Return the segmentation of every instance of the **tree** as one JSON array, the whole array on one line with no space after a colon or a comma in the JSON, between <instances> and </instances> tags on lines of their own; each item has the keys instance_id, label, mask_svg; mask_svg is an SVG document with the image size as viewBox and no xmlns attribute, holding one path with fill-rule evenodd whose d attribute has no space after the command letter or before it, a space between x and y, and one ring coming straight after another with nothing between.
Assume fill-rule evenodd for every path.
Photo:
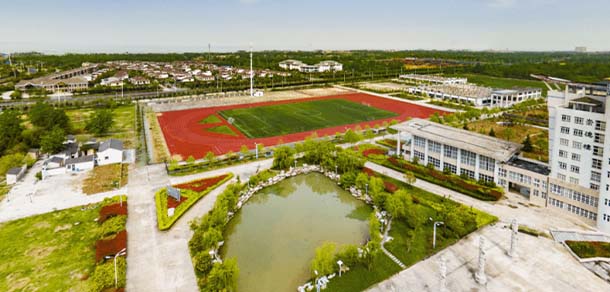
<instances>
[{"instance_id":1,"label":"tree","mask_svg":"<svg viewBox=\"0 0 610 292\"><path fill-rule=\"evenodd\" d=\"M272 168L277 169L284 170L289 168L293 165L294 159L294 149L288 146L281 146L276 148L275 147L273 164Z\"/></svg>"},{"instance_id":2,"label":"tree","mask_svg":"<svg viewBox=\"0 0 610 292\"><path fill-rule=\"evenodd\" d=\"M240 154L241 152L242 156L246 157L250 152L247 146L246 145L242 145L240 149Z\"/></svg>"},{"instance_id":3,"label":"tree","mask_svg":"<svg viewBox=\"0 0 610 292\"><path fill-rule=\"evenodd\" d=\"M384 192L385 186L383 180L383 179L376 177L371 177L369 180L369 188L368 190L369 194L373 200L374 204L378 206L383 206L384 203L386 198L386 194Z\"/></svg>"},{"instance_id":4,"label":"tree","mask_svg":"<svg viewBox=\"0 0 610 292\"><path fill-rule=\"evenodd\" d=\"M345 132L344 137L344 141L348 143L354 143L359 141L362 140L362 136L359 134L355 132L350 129L349 129Z\"/></svg>"},{"instance_id":5,"label":"tree","mask_svg":"<svg viewBox=\"0 0 610 292\"><path fill-rule=\"evenodd\" d=\"M85 127L86 130L96 135L102 135L108 133L114 122L114 119L112 111L107 109L100 109L95 111L88 121Z\"/></svg>"},{"instance_id":6,"label":"tree","mask_svg":"<svg viewBox=\"0 0 610 292\"><path fill-rule=\"evenodd\" d=\"M0 155L6 150L10 148L19 142L23 129L21 125L21 120L17 111L8 110L0 113Z\"/></svg>"},{"instance_id":7,"label":"tree","mask_svg":"<svg viewBox=\"0 0 610 292\"><path fill-rule=\"evenodd\" d=\"M332 242L324 242L320 247L316 248L314 259L312 260L311 267L311 273L313 277L331 274L334 270L335 264L334 257L336 249L336 244ZM315 271L317 271L319 275L315 275Z\"/></svg>"},{"instance_id":8,"label":"tree","mask_svg":"<svg viewBox=\"0 0 610 292\"><path fill-rule=\"evenodd\" d=\"M63 143L65 139L65 133L63 129L59 126L55 126L52 130L41 136L40 147L41 145L41 151L45 153L49 153L50 154L55 153L63 149L64 147Z\"/></svg>"},{"instance_id":9,"label":"tree","mask_svg":"<svg viewBox=\"0 0 610 292\"><path fill-rule=\"evenodd\" d=\"M503 135L505 138L505 139L510 141L513 136L514 136L514 132L512 128L508 127L503 130Z\"/></svg>"},{"instance_id":10,"label":"tree","mask_svg":"<svg viewBox=\"0 0 610 292\"><path fill-rule=\"evenodd\" d=\"M235 258L230 258L221 263L215 263L208 276L204 291L215 291L232 292L237 290L237 281L239 273L239 269Z\"/></svg>"},{"instance_id":11,"label":"tree","mask_svg":"<svg viewBox=\"0 0 610 292\"><path fill-rule=\"evenodd\" d=\"M369 182L369 178L368 175L362 172L359 172L357 176L355 182L356 187L364 191L366 187L366 186Z\"/></svg>"},{"instance_id":12,"label":"tree","mask_svg":"<svg viewBox=\"0 0 610 292\"><path fill-rule=\"evenodd\" d=\"M209 165L213 165L215 161L216 158L213 152L209 151L208 151L205 157L208 162Z\"/></svg>"},{"instance_id":13,"label":"tree","mask_svg":"<svg viewBox=\"0 0 610 292\"><path fill-rule=\"evenodd\" d=\"M488 134L488 135L492 137L496 137L496 134L493 128L491 128Z\"/></svg>"},{"instance_id":14,"label":"tree","mask_svg":"<svg viewBox=\"0 0 610 292\"><path fill-rule=\"evenodd\" d=\"M256 145L258 151L259 157L264 154L265 150L265 148L264 144L260 143L258 143L257 146Z\"/></svg>"},{"instance_id":15,"label":"tree","mask_svg":"<svg viewBox=\"0 0 610 292\"><path fill-rule=\"evenodd\" d=\"M51 129L55 127L59 127L65 131L69 131L69 119L66 114L64 110L60 109L55 109L46 103L38 102L30 109L29 113L29 117L32 124L43 129Z\"/></svg>"},{"instance_id":16,"label":"tree","mask_svg":"<svg viewBox=\"0 0 610 292\"><path fill-rule=\"evenodd\" d=\"M522 150L526 152L530 152L533 151L533 146L530 138L530 134L529 136L528 134L523 142L523 146Z\"/></svg>"},{"instance_id":17,"label":"tree","mask_svg":"<svg viewBox=\"0 0 610 292\"><path fill-rule=\"evenodd\" d=\"M412 171L405 171L404 176L405 179L408 184L412 185L416 182L416 178Z\"/></svg>"}]
</instances>

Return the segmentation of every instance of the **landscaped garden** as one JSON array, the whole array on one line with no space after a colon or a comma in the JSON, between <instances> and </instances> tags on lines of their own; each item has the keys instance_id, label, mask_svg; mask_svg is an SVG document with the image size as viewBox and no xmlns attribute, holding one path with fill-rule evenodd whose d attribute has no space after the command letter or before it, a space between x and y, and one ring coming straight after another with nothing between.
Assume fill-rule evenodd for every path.
<instances>
[{"instance_id":1,"label":"landscaped garden","mask_svg":"<svg viewBox=\"0 0 610 292\"><path fill-rule=\"evenodd\" d=\"M122 197L124 209L112 207L112 212L101 212L113 205L120 205L120 197L105 200L101 203L73 208L30 217L0 224L0 256L3 260L0 266L0 291L109 291L115 287L114 268L113 260L104 258L104 255L114 255L114 251L126 247L125 223L126 219L126 196ZM126 270L124 257L117 257L119 288L125 287L126 280L125 276ZM115 241L114 250L102 242L116 238L123 233L124 241ZM104 216L107 220L102 223ZM100 248L106 248L105 252Z\"/></svg>"},{"instance_id":2,"label":"landscaped garden","mask_svg":"<svg viewBox=\"0 0 610 292\"><path fill-rule=\"evenodd\" d=\"M566 241L567 246L580 258L588 258L601 257L610 258L610 242L582 241Z\"/></svg>"},{"instance_id":3,"label":"landscaped garden","mask_svg":"<svg viewBox=\"0 0 610 292\"><path fill-rule=\"evenodd\" d=\"M191 207L199 200L213 190L233 177L232 173L229 173L213 177L201 179L172 186L180 192L180 199L178 200L174 197L168 195L168 189L164 188L160 190L155 194L158 228L161 230L167 230ZM171 210L171 213L167 213Z\"/></svg>"},{"instance_id":4,"label":"landscaped garden","mask_svg":"<svg viewBox=\"0 0 610 292\"><path fill-rule=\"evenodd\" d=\"M356 150L336 148L331 142L308 139L295 148L304 155L297 162L320 166L330 171L337 169L341 176L337 184L351 192L353 196L375 206L378 211L385 210L393 221L390 236L395 238L384 246L407 265L416 263L482 226L494 222L497 218L393 179L388 178L363 168L364 160L363 152L373 155L380 155L374 146ZM276 224L288 223L295 219L290 217L291 211L278 217L273 210L263 213L271 220L254 228L236 229L250 240L231 241L235 226L247 224L244 218L268 204L275 205L275 197L270 197L269 192L279 197L280 201L290 200L292 195L301 188L291 178L273 186L260 190L261 182L267 182L278 175L279 171L264 171L254 176L246 183L236 183L231 185L219 196L213 209L201 219L193 222L192 226L194 233L189 245L200 287L204 292L238 288L241 261L247 261L246 266L256 259L239 253L229 252L248 241L248 248L258 250L258 255L274 251L269 249L275 244L256 244L252 240L262 228L274 228ZM338 272L337 260L342 260L348 268L341 277L334 277L328 285L329 291L360 291L398 272L402 269L380 250L382 229L386 227L377 215L369 218L369 241L363 245L357 244L337 245L320 242L309 270L309 280L315 278L314 270L319 271L320 276ZM294 148L280 147L275 150L274 169L285 170L294 165ZM436 250L431 247L432 222L428 218L438 221L444 220L446 224L438 230ZM307 281L306 266L294 268L299 272L281 277L294 277L302 284ZM319 175L311 186L313 190L323 189L328 179ZM261 275L259 284L254 280L251 285L264 285L264 270L253 271L248 271L246 277ZM273 235L274 239L299 230L291 230ZM220 261L218 255L237 256ZM251 197L253 204L241 204ZM323 212L316 217L331 216ZM252 196L256 192L261 192L261 197ZM331 179L334 173L326 172ZM255 291L257 286L247 286ZM221 247L218 242L226 242ZM293 265L303 265L294 261ZM300 223L301 228L308 226ZM297 239L292 245L296 246Z\"/></svg>"},{"instance_id":5,"label":"landscaped garden","mask_svg":"<svg viewBox=\"0 0 610 292\"><path fill-rule=\"evenodd\" d=\"M83 193L88 194L94 194L118 189L126 185L128 181L128 164L123 164L117 163L106 165L98 166L89 172L83 182L82 189Z\"/></svg>"}]
</instances>

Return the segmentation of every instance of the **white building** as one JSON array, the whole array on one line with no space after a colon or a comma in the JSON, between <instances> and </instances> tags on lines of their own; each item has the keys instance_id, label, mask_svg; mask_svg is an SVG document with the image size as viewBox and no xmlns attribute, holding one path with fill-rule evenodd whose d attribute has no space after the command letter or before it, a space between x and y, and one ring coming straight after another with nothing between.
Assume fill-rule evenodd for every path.
<instances>
[{"instance_id":1,"label":"white building","mask_svg":"<svg viewBox=\"0 0 610 292\"><path fill-rule=\"evenodd\" d=\"M95 166L95 156L93 155L85 155L87 156L83 156L76 158L65 159L65 166L67 171L72 172L78 172L87 171L93 169Z\"/></svg>"},{"instance_id":2,"label":"white building","mask_svg":"<svg viewBox=\"0 0 610 292\"><path fill-rule=\"evenodd\" d=\"M517 89L506 89L494 90L491 95L491 107L509 107L513 105L529 99L537 99L542 97L542 93L541 89L537 88L521 88Z\"/></svg>"},{"instance_id":3,"label":"white building","mask_svg":"<svg viewBox=\"0 0 610 292\"><path fill-rule=\"evenodd\" d=\"M17 183L24 175L28 166L25 165L21 167L17 167L9 169L6 174L6 184L8 185L12 185Z\"/></svg>"},{"instance_id":4,"label":"white building","mask_svg":"<svg viewBox=\"0 0 610 292\"><path fill-rule=\"evenodd\" d=\"M122 141L114 139L110 139L101 143L98 150L96 154L96 160L98 165L104 165L116 163L122 163L123 159L123 145Z\"/></svg>"},{"instance_id":5,"label":"white building","mask_svg":"<svg viewBox=\"0 0 610 292\"><path fill-rule=\"evenodd\" d=\"M343 71L343 65L338 62L330 60L324 61L314 65L309 65L297 60L286 60L279 63L279 67L288 70L297 70L301 72L308 73L312 73L319 72L317 73L336 71Z\"/></svg>"},{"instance_id":6,"label":"white building","mask_svg":"<svg viewBox=\"0 0 610 292\"><path fill-rule=\"evenodd\" d=\"M443 84L447 85L454 84L467 84L467 78L459 77L448 77L433 75L408 74L407 74L399 75L399 78L404 80L416 83L439 84Z\"/></svg>"},{"instance_id":7,"label":"white building","mask_svg":"<svg viewBox=\"0 0 610 292\"><path fill-rule=\"evenodd\" d=\"M509 107L517 103L530 99L542 98L542 90L538 88L495 89L488 87L484 87L472 84L458 84L450 84L422 85L415 87L408 88L407 92L414 94L425 95L431 98L443 99L459 103L466 103L476 107Z\"/></svg>"},{"instance_id":8,"label":"white building","mask_svg":"<svg viewBox=\"0 0 610 292\"><path fill-rule=\"evenodd\" d=\"M610 150L604 148L610 144L610 135L606 126L610 119L609 86L578 84L571 84L566 87L565 91L549 91L548 103L549 115L549 153L551 169L551 178L557 182L550 185L550 205L555 208L565 210L582 216L586 216L595 221L598 229L610 234Z\"/></svg>"}]
</instances>

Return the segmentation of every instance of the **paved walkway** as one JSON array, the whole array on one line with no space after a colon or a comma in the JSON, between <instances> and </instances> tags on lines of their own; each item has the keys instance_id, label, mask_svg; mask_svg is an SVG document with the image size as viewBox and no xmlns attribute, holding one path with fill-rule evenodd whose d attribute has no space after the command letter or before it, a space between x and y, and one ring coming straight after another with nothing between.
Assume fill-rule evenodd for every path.
<instances>
[{"instance_id":1,"label":"paved walkway","mask_svg":"<svg viewBox=\"0 0 610 292\"><path fill-rule=\"evenodd\" d=\"M392 220L390 219L388 223L388 225L384 232L383 237L381 244L381 249L386 256L387 256L394 262L402 268L400 269L405 269L406 267L400 260L386 249L385 250L385 246L384 246L388 239L388 234L391 228L391 226Z\"/></svg>"},{"instance_id":2,"label":"paved walkway","mask_svg":"<svg viewBox=\"0 0 610 292\"><path fill-rule=\"evenodd\" d=\"M189 222L204 215L212 209L218 195L222 193L229 183L236 181L238 175L243 182L257 171L271 167L272 159L264 160L181 177L168 177L162 164L135 169L130 179L129 190L129 213L127 228L129 233L128 248L127 291L198 291L197 282L188 247L188 241L193 237ZM193 206L176 222L169 231L159 231L157 227L154 194L157 190L170 184L176 184L202 178L214 176L230 172L236 176L208 194Z\"/></svg>"}]
</instances>

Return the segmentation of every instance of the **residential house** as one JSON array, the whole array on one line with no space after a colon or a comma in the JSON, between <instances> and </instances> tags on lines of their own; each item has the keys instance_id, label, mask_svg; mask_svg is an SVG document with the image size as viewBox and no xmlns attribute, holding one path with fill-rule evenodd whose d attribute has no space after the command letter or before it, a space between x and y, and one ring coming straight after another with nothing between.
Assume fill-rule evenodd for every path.
<instances>
[{"instance_id":1,"label":"residential house","mask_svg":"<svg viewBox=\"0 0 610 292\"><path fill-rule=\"evenodd\" d=\"M75 158L66 159L65 162L65 166L67 171L74 172L80 172L90 170L94 168L95 166L95 155L85 155L87 156L83 156Z\"/></svg>"},{"instance_id":2,"label":"residential house","mask_svg":"<svg viewBox=\"0 0 610 292\"><path fill-rule=\"evenodd\" d=\"M7 173L6 174L6 183L7 185L11 185L17 183L24 175L28 166L25 165L21 167L16 167L9 169Z\"/></svg>"},{"instance_id":3,"label":"residential house","mask_svg":"<svg viewBox=\"0 0 610 292\"><path fill-rule=\"evenodd\" d=\"M105 165L117 163L121 163L123 160L123 142L119 140L114 139L110 139L101 143L98 150L96 154L97 158L97 165Z\"/></svg>"}]
</instances>

